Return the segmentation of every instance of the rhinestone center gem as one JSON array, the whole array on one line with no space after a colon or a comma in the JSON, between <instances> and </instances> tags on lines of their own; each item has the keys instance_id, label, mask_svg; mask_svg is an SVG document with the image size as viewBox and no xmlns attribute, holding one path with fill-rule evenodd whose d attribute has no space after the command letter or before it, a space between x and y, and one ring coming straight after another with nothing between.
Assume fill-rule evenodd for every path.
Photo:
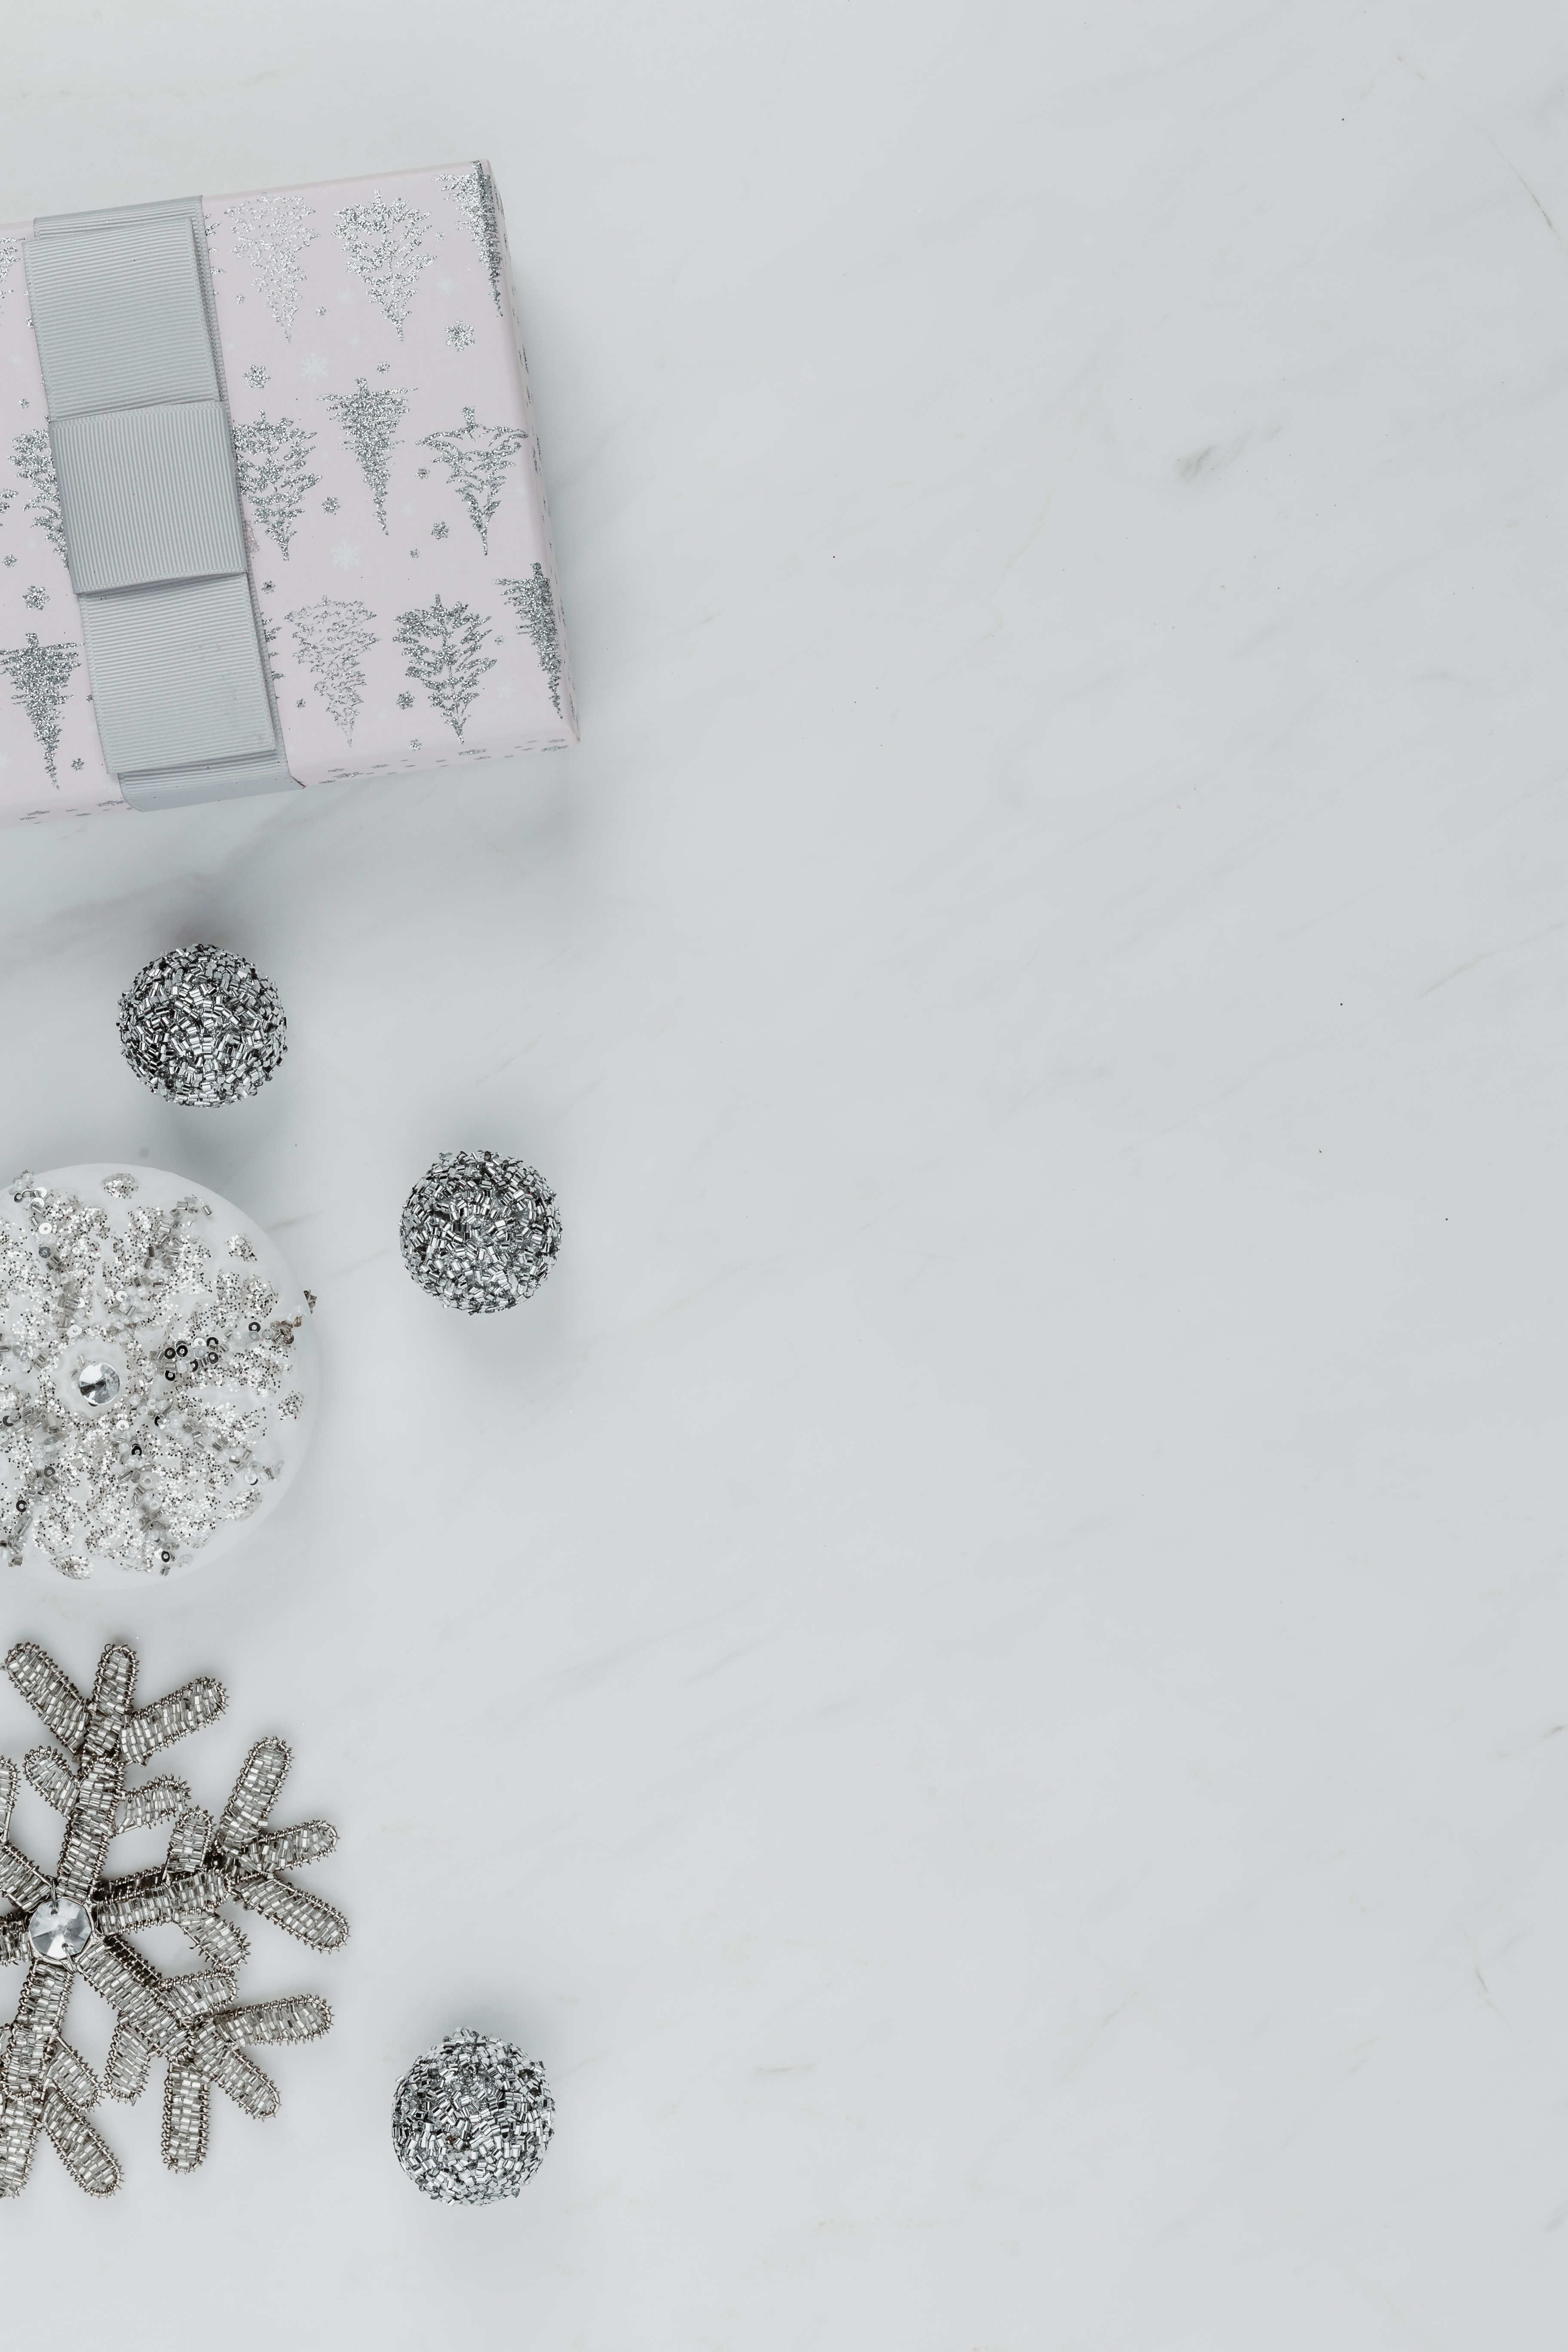
<instances>
[{"instance_id":1,"label":"rhinestone center gem","mask_svg":"<svg viewBox=\"0 0 1568 2352\"><path fill-rule=\"evenodd\" d=\"M83 1401L90 1406L97 1407L111 1402L120 1393L121 1384L119 1375L110 1365L94 1361L82 1365L76 1376L76 1386Z\"/></svg>"},{"instance_id":2,"label":"rhinestone center gem","mask_svg":"<svg viewBox=\"0 0 1568 2352\"><path fill-rule=\"evenodd\" d=\"M50 1896L38 1906L28 1921L28 1939L33 1951L38 1959L57 1962L75 1959L88 1944L93 1931L88 1908L72 1898Z\"/></svg>"}]
</instances>

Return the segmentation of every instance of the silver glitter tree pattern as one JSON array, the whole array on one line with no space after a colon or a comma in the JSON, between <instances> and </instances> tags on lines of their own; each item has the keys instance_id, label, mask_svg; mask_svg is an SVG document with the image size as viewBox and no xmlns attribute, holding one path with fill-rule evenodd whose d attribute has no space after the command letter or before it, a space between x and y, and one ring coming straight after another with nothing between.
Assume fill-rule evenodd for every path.
<instances>
[{"instance_id":1,"label":"silver glitter tree pattern","mask_svg":"<svg viewBox=\"0 0 1568 2352\"><path fill-rule=\"evenodd\" d=\"M14 238L0 239L0 299L10 290L11 280L20 255L20 240Z\"/></svg>"},{"instance_id":2,"label":"silver glitter tree pattern","mask_svg":"<svg viewBox=\"0 0 1568 2352\"><path fill-rule=\"evenodd\" d=\"M412 395L409 388L370 387L365 378L359 377L353 394L322 395L367 483L384 534L387 531L385 503L389 487L389 458Z\"/></svg>"},{"instance_id":3,"label":"silver glitter tree pattern","mask_svg":"<svg viewBox=\"0 0 1568 2352\"><path fill-rule=\"evenodd\" d=\"M492 625L489 617L475 613L463 602L447 606L438 593L431 606L401 614L394 637L409 660L405 675L424 688L434 707L461 741L468 711L478 694L482 676L497 665L483 654Z\"/></svg>"},{"instance_id":4,"label":"silver glitter tree pattern","mask_svg":"<svg viewBox=\"0 0 1568 2352\"><path fill-rule=\"evenodd\" d=\"M264 414L252 422L234 424L233 434L241 494L254 515L288 561L290 539L301 515L308 492L319 484L320 477L307 470L317 436L287 417L270 421Z\"/></svg>"},{"instance_id":5,"label":"silver glitter tree pattern","mask_svg":"<svg viewBox=\"0 0 1568 2352\"><path fill-rule=\"evenodd\" d=\"M376 616L363 603L324 596L314 604L286 615L294 632L300 662L310 672L317 690L336 725L351 742L365 685L362 658L378 640L369 625Z\"/></svg>"},{"instance_id":6,"label":"silver glitter tree pattern","mask_svg":"<svg viewBox=\"0 0 1568 2352\"><path fill-rule=\"evenodd\" d=\"M418 446L430 450L447 468L450 486L463 502L488 554L488 528L500 504L507 471L529 440L526 432L515 427L480 425L472 408L465 407L460 429L425 436Z\"/></svg>"},{"instance_id":7,"label":"silver glitter tree pattern","mask_svg":"<svg viewBox=\"0 0 1568 2352\"><path fill-rule=\"evenodd\" d=\"M483 163L478 161L466 171L441 174L441 185L455 202L485 267L498 314L501 310L502 251L497 199L490 173Z\"/></svg>"},{"instance_id":8,"label":"silver glitter tree pattern","mask_svg":"<svg viewBox=\"0 0 1568 2352\"><path fill-rule=\"evenodd\" d=\"M47 428L41 428L17 436L12 443L12 460L35 495L26 502L25 511L33 516L35 527L43 530L56 553L65 562L67 554L58 492Z\"/></svg>"},{"instance_id":9,"label":"silver glitter tree pattern","mask_svg":"<svg viewBox=\"0 0 1568 2352\"><path fill-rule=\"evenodd\" d=\"M235 250L250 264L257 289L275 320L289 340L305 276L300 257L317 234L309 225L314 208L299 196L259 194L226 208L226 217L232 222Z\"/></svg>"},{"instance_id":10,"label":"silver glitter tree pattern","mask_svg":"<svg viewBox=\"0 0 1568 2352\"><path fill-rule=\"evenodd\" d=\"M421 252L426 231L430 224L430 213L398 197L388 202L376 191L366 204L345 207L336 214L336 231L344 247L349 264L400 337L422 272L433 265L436 256Z\"/></svg>"},{"instance_id":11,"label":"silver glitter tree pattern","mask_svg":"<svg viewBox=\"0 0 1568 2352\"><path fill-rule=\"evenodd\" d=\"M163 2160L174 2171L192 2172L207 2154L210 2093L216 2086L253 2118L276 2113L279 2093L247 2050L319 2037L332 2022L325 2001L299 1994L245 2007L236 2005L237 1976L249 1948L221 1906L236 1903L321 1951L337 1948L349 1932L342 1916L286 1874L331 1852L336 1833L324 1821L278 1830L268 1820L291 1758L279 1738L257 1741L218 1819L193 1805L186 1783L172 1776L134 1782L154 1755L215 1720L226 1704L222 1685L202 1676L145 1707L134 1705L137 1655L122 1643L103 1650L89 1702L37 1643L21 1642L5 1657L5 1673L52 1736L24 1760L27 1784L67 1820L57 1865L50 1875L9 1840L9 1822L19 1775L0 1758L0 1889L16 1908L0 1919L0 1961L26 1967L12 2024L0 2034L0 2198L22 2193L41 2137L48 2139L75 2182L90 2195L110 2195L121 2184L120 2164L86 2115L104 2095L131 2104L143 2093L154 2058L165 2063ZM68 2007L79 1979L107 2001L117 2018L101 2081L63 2038ZM105 1877L108 1849L118 1833L172 1822L164 1866L128 1877ZM130 1937L163 1926L178 1927L203 1963L200 1972L164 1977Z\"/></svg>"},{"instance_id":12,"label":"silver glitter tree pattern","mask_svg":"<svg viewBox=\"0 0 1568 2352\"><path fill-rule=\"evenodd\" d=\"M35 632L28 632L25 646L13 648L0 647L0 667L12 682L12 701L25 710L43 751L47 772L51 784L58 782L54 758L60 740L62 706L80 657L76 646L67 644L43 645Z\"/></svg>"},{"instance_id":13,"label":"silver glitter tree pattern","mask_svg":"<svg viewBox=\"0 0 1568 2352\"><path fill-rule=\"evenodd\" d=\"M535 562L527 579L501 579L498 583L515 613L521 628L532 643L544 673L552 706L557 715L562 715L560 688L563 662L555 602L550 583L541 564Z\"/></svg>"}]
</instances>

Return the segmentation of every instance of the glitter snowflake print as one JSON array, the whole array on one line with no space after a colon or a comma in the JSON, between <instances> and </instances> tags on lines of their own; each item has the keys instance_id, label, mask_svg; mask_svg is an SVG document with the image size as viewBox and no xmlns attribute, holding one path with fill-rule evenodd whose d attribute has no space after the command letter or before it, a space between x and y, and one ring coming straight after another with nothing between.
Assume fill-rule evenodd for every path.
<instances>
[{"instance_id":1,"label":"glitter snowflake print","mask_svg":"<svg viewBox=\"0 0 1568 2352\"><path fill-rule=\"evenodd\" d=\"M486 269L497 311L501 311L502 251L498 205L491 174L483 162L477 162L464 172L441 174L441 185L456 203Z\"/></svg>"},{"instance_id":2,"label":"glitter snowflake print","mask_svg":"<svg viewBox=\"0 0 1568 2352\"><path fill-rule=\"evenodd\" d=\"M289 337L304 278L301 257L317 234L309 225L314 208L299 196L259 194L227 208L237 253L250 265L258 292L288 341Z\"/></svg>"},{"instance_id":3,"label":"glitter snowflake print","mask_svg":"<svg viewBox=\"0 0 1568 2352\"><path fill-rule=\"evenodd\" d=\"M405 675L424 689L434 707L461 741L467 719L484 674L497 666L484 652L491 625L489 617L476 614L462 601L449 606L437 594L431 607L408 611L399 616L395 637L409 660Z\"/></svg>"},{"instance_id":4,"label":"glitter snowflake print","mask_svg":"<svg viewBox=\"0 0 1568 2352\"><path fill-rule=\"evenodd\" d=\"M13 462L35 495L26 502L24 510L33 517L35 527L42 530L63 563L67 554L57 480L47 427L16 436L12 444Z\"/></svg>"},{"instance_id":5,"label":"glitter snowflake print","mask_svg":"<svg viewBox=\"0 0 1568 2352\"><path fill-rule=\"evenodd\" d=\"M80 657L76 646L68 644L42 645L36 632L28 632L24 646L14 648L0 647L0 670L12 682L12 700L25 711L41 748L49 782L58 782L55 760L62 729L61 709Z\"/></svg>"},{"instance_id":6,"label":"glitter snowflake print","mask_svg":"<svg viewBox=\"0 0 1568 2352\"><path fill-rule=\"evenodd\" d=\"M527 579L501 579L498 583L516 614L521 628L532 643L544 673L552 706L559 717L562 710L560 693L562 657L555 604L552 588L541 564L535 562Z\"/></svg>"},{"instance_id":7,"label":"glitter snowflake print","mask_svg":"<svg viewBox=\"0 0 1568 2352\"><path fill-rule=\"evenodd\" d=\"M466 507L487 554L489 526L499 507L506 473L528 441L528 435L518 427L480 425L473 409L465 407L460 429L426 436L418 446L431 451L447 468L449 484Z\"/></svg>"},{"instance_id":8,"label":"glitter snowflake print","mask_svg":"<svg viewBox=\"0 0 1568 2352\"><path fill-rule=\"evenodd\" d=\"M343 1916L289 1874L332 1852L336 1832L323 1821L279 1830L269 1822L291 1756L277 1737L256 1742L219 1816L197 1808L184 1780L141 1777L154 1756L216 1720L226 1704L222 1685L203 1676L147 1706L136 1706L137 1655L122 1643L103 1650L89 1701L37 1644L23 1641L5 1657L5 1673L51 1736L25 1758L26 1784L66 1820L54 1871L38 1866L9 1835L19 1776L10 1760L0 1758L0 1889L16 1908L0 1920L0 1961L26 1969L12 2021L0 2033L0 2196L17 2197L26 2187L40 2141L47 2139L76 2184L90 2195L110 2195L121 2185L121 2164L88 2116L103 2095L131 2105L142 2097L155 2061L164 2065L162 2158L174 2172L193 2172L208 2153L211 2095L216 2088L252 2118L276 2113L279 2093L248 2051L314 2039L331 2027L331 2010L320 1997L299 1993L246 2007L237 2003L237 1977L249 1946L225 1909L238 1906L321 1952L338 1948L349 1932ZM68 2010L79 1981L110 2006L116 2019L101 2080L64 2038ZM163 1866L120 1877L105 1874L115 1836L170 1822ZM178 1932L202 1963L197 1972L164 1973L133 1939L165 1927Z\"/></svg>"},{"instance_id":9,"label":"glitter snowflake print","mask_svg":"<svg viewBox=\"0 0 1568 2352\"><path fill-rule=\"evenodd\" d=\"M425 233L430 224L430 214L400 196L389 202L375 192L369 202L338 211L335 226L351 267L400 337L422 272L434 265L435 256L422 252Z\"/></svg>"},{"instance_id":10,"label":"glitter snowflake print","mask_svg":"<svg viewBox=\"0 0 1568 2352\"><path fill-rule=\"evenodd\" d=\"M287 417L270 421L264 414L251 423L235 423L233 432L240 490L247 506L288 561L291 536L298 526L309 491L319 485L320 477L307 470L316 435Z\"/></svg>"},{"instance_id":11,"label":"glitter snowflake print","mask_svg":"<svg viewBox=\"0 0 1568 2352\"><path fill-rule=\"evenodd\" d=\"M376 615L361 602L323 597L316 604L286 616L295 634L299 660L311 674L316 690L337 726L351 742L365 685L362 658L378 640L369 625Z\"/></svg>"},{"instance_id":12,"label":"glitter snowflake print","mask_svg":"<svg viewBox=\"0 0 1568 2352\"><path fill-rule=\"evenodd\" d=\"M322 395L366 481L383 533L387 531L385 506L390 484L390 456L411 398L409 388L371 387L365 378L359 377L353 394Z\"/></svg>"}]
</instances>

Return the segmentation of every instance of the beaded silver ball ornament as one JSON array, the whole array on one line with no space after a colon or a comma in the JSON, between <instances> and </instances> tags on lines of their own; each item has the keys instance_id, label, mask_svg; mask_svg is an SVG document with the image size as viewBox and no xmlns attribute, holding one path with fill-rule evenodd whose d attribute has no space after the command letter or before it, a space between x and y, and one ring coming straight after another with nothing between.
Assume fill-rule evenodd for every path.
<instances>
[{"instance_id":1,"label":"beaded silver ball ornament","mask_svg":"<svg viewBox=\"0 0 1568 2352\"><path fill-rule=\"evenodd\" d=\"M253 1097L276 1071L286 1051L286 1021L277 990L252 964L227 950L200 943L159 956L142 969L120 1000L119 1034L123 1055L134 1072L163 1100L184 1107L213 1107Z\"/></svg>"},{"instance_id":2,"label":"beaded silver ball ornament","mask_svg":"<svg viewBox=\"0 0 1568 2352\"><path fill-rule=\"evenodd\" d=\"M489 1150L443 1152L409 1196L401 1217L400 1242L408 1273L420 1286L449 1307L472 1315L501 1311L531 1296L548 1274L559 1252L562 1229L553 1192L534 1169Z\"/></svg>"},{"instance_id":3,"label":"beaded silver ball ornament","mask_svg":"<svg viewBox=\"0 0 1568 2352\"><path fill-rule=\"evenodd\" d=\"M542 2067L514 2045L466 2028L447 2035L437 2049L415 2063L398 2086L393 2115L393 2142L398 2160L413 2184L435 2201L482 2205L517 2195L539 2167L553 2132L554 2105Z\"/></svg>"}]
</instances>

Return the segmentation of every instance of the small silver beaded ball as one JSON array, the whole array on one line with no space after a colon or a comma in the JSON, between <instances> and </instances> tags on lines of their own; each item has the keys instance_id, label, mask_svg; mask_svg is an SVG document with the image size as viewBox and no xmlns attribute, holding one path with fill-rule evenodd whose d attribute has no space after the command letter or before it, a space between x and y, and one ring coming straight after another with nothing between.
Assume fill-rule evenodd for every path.
<instances>
[{"instance_id":1,"label":"small silver beaded ball","mask_svg":"<svg viewBox=\"0 0 1568 2352\"><path fill-rule=\"evenodd\" d=\"M552 1192L535 1170L489 1150L443 1152L408 1197L401 1220L400 1239L406 1269L419 1286L448 1307L472 1315L501 1311L531 1296L547 1276L559 1252L563 1231Z\"/></svg>"},{"instance_id":2,"label":"small silver beaded ball","mask_svg":"<svg viewBox=\"0 0 1568 2352\"><path fill-rule=\"evenodd\" d=\"M163 1100L183 1107L213 1107L253 1097L276 1071L286 1051L286 1021L277 990L252 964L227 950L202 943L168 951L142 967L120 1000L119 1034L123 1055L138 1076Z\"/></svg>"},{"instance_id":3,"label":"small silver beaded ball","mask_svg":"<svg viewBox=\"0 0 1568 2352\"><path fill-rule=\"evenodd\" d=\"M398 2085L393 2114L393 2142L397 2159L413 2184L435 2201L480 2205L516 2196L539 2167L553 2132L554 2105L542 2066L515 2046L468 2028L448 2034L437 2049L416 2061Z\"/></svg>"}]
</instances>

